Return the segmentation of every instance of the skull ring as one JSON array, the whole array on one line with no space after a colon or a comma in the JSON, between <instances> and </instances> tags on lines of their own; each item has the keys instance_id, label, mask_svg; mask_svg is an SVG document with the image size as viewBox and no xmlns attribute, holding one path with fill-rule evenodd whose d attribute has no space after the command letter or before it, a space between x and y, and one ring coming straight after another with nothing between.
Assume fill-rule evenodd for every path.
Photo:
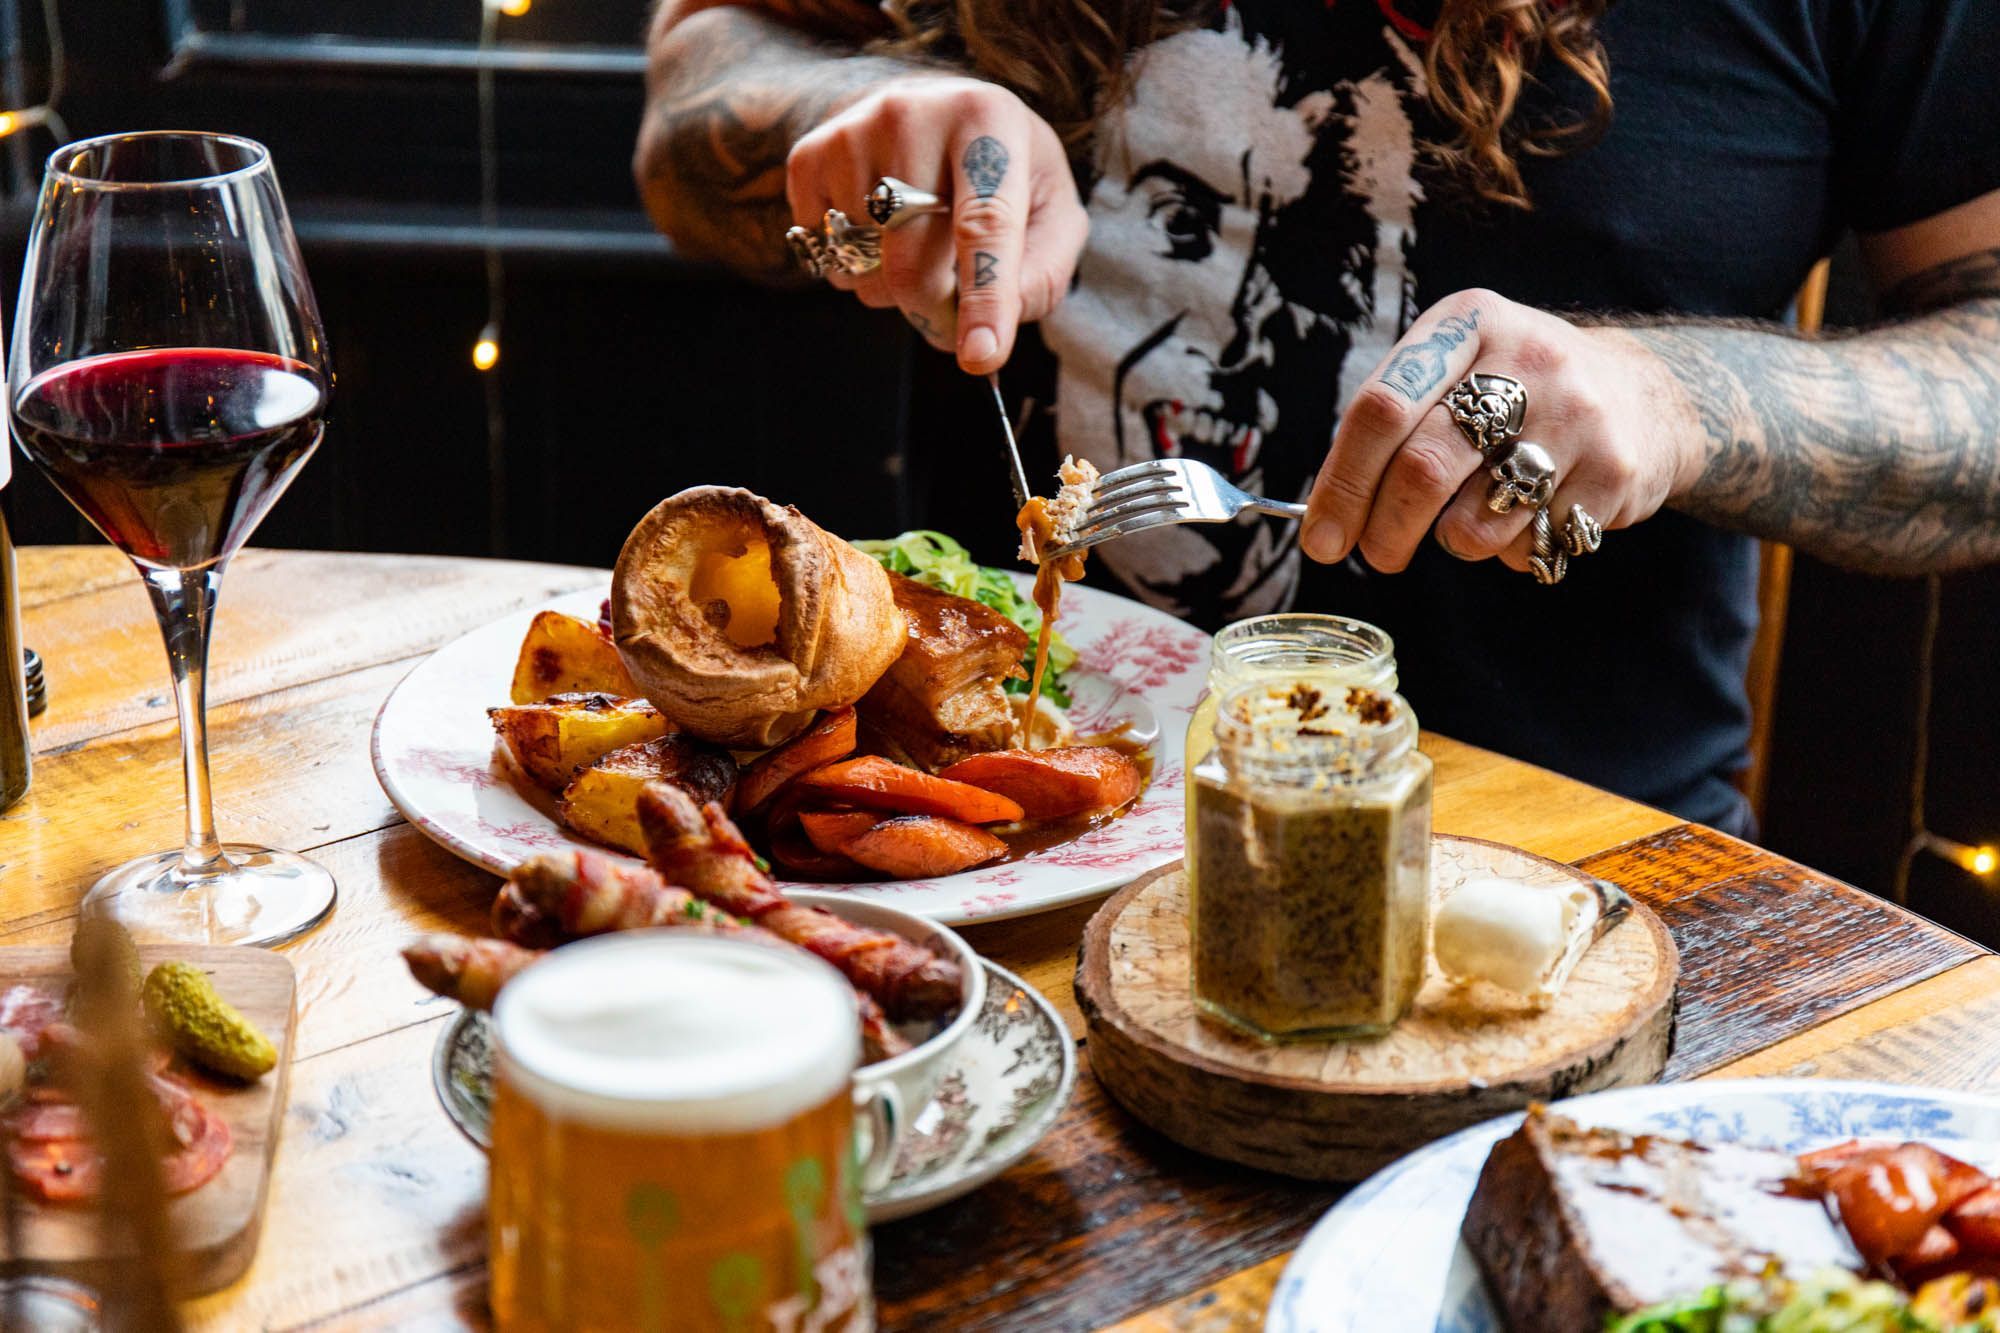
<instances>
[{"instance_id":1,"label":"skull ring","mask_svg":"<svg viewBox=\"0 0 2000 1333\"><path fill-rule=\"evenodd\" d=\"M886 176L879 179L868 194L866 205L870 217L885 230L893 230L917 217L951 211L949 206L933 193L919 189L896 178Z\"/></svg>"},{"instance_id":2,"label":"skull ring","mask_svg":"<svg viewBox=\"0 0 2000 1333\"><path fill-rule=\"evenodd\" d=\"M1524 384L1509 376L1487 373L1473 373L1452 388L1442 401L1460 430L1491 466L1497 464L1521 432L1527 406L1527 393Z\"/></svg>"},{"instance_id":3,"label":"skull ring","mask_svg":"<svg viewBox=\"0 0 2000 1333\"><path fill-rule=\"evenodd\" d=\"M1540 509L1548 503L1555 489L1555 463L1543 446L1527 441L1518 441L1509 452L1489 469L1494 482L1487 494L1487 506L1495 513L1507 514L1519 503L1534 509Z\"/></svg>"}]
</instances>

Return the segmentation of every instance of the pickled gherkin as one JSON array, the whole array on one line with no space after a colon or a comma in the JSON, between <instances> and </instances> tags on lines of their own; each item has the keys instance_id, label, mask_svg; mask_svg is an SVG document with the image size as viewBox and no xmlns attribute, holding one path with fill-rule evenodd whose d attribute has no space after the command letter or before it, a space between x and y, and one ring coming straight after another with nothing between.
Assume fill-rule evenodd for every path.
<instances>
[{"instance_id":1,"label":"pickled gherkin","mask_svg":"<svg viewBox=\"0 0 2000 1333\"><path fill-rule=\"evenodd\" d=\"M146 978L143 990L144 1009L157 1030L181 1055L208 1070L250 1081L273 1069L278 1056L273 1043L217 992L207 974L191 963L174 962L157 965Z\"/></svg>"}]
</instances>

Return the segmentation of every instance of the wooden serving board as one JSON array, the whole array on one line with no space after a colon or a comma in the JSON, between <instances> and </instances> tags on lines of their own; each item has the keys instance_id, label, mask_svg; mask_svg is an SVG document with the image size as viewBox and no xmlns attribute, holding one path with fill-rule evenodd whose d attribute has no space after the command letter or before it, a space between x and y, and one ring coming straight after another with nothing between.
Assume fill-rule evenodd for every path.
<instances>
[{"instance_id":1,"label":"wooden serving board","mask_svg":"<svg viewBox=\"0 0 2000 1333\"><path fill-rule=\"evenodd\" d=\"M1176 866L1136 882L1112 897L1088 923L1079 957L1075 992L1087 1026L1092 1070L1111 1095L1137 1117L1186 1147L1248 1165L1314 1180L1356 1181L1419 1145L1533 1102L1655 1080L1665 1065L1673 1042L1678 955L1670 935L1653 913L1639 903L1583 957L1560 996L1541 1012L1480 987L1480 999L1431 973L1411 1013L1385 1037L1350 1041L1268 1045L1198 1016L1191 999L1185 880ZM1440 836L1433 840L1434 897L1476 874L1557 886L1587 876L1573 868L1496 842Z\"/></svg>"},{"instance_id":2,"label":"wooden serving board","mask_svg":"<svg viewBox=\"0 0 2000 1333\"><path fill-rule=\"evenodd\" d=\"M290 960L265 949L143 944L139 951L144 966L175 960L193 963L209 974L219 993L269 1037L279 1052L276 1068L251 1084L208 1077L177 1062L174 1067L204 1104L226 1120L233 1134L233 1151L219 1173L199 1188L170 1201L170 1219L184 1249L180 1276L190 1296L224 1287L243 1273L254 1257L285 1107L295 1031L295 973ZM0 1235L0 1271L53 1272L92 1285L101 1279L104 1265L118 1256L103 1253L93 1206L44 1204L15 1191L21 1210L18 1249L10 1252ZM68 987L72 971L67 949L39 947L0 947L0 991L23 982L59 995Z\"/></svg>"}]
</instances>

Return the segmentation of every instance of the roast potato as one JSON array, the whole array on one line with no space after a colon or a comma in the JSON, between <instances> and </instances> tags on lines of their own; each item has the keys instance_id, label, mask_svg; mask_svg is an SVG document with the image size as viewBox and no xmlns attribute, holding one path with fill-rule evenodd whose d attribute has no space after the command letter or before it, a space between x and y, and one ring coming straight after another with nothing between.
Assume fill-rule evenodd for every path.
<instances>
[{"instance_id":1,"label":"roast potato","mask_svg":"<svg viewBox=\"0 0 2000 1333\"><path fill-rule=\"evenodd\" d=\"M637 699L642 693L627 670L614 644L600 631L595 623L554 611L543 611L535 617L522 643L511 688L511 700L516 705L540 702L560 693L599 692L627 699Z\"/></svg>"},{"instance_id":2,"label":"roast potato","mask_svg":"<svg viewBox=\"0 0 2000 1333\"><path fill-rule=\"evenodd\" d=\"M559 817L573 831L634 855L645 856L646 848L636 814L638 794L648 782L663 780L686 791L698 805L712 800L727 804L737 778L737 765L728 750L677 733L614 750L578 772L565 790L559 806Z\"/></svg>"},{"instance_id":3,"label":"roast potato","mask_svg":"<svg viewBox=\"0 0 2000 1333\"><path fill-rule=\"evenodd\" d=\"M577 769L616 749L665 736L672 728L662 714L645 701L605 693L560 693L538 703L488 709L489 719L522 770L541 787L558 794L570 783Z\"/></svg>"}]
</instances>

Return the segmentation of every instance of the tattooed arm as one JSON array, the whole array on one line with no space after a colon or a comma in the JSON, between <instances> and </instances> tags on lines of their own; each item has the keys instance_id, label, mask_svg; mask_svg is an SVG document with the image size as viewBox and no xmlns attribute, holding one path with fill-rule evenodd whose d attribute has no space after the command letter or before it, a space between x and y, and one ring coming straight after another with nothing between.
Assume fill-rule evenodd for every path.
<instances>
[{"instance_id":1,"label":"tattooed arm","mask_svg":"<svg viewBox=\"0 0 2000 1333\"><path fill-rule=\"evenodd\" d=\"M1779 326L1740 321L1633 319L1564 320L1485 291L1458 292L1423 314L1346 408L1312 495L1301 539L1309 556L1336 561L1357 547L1379 570L1401 570L1428 532L1454 555L1530 568L1532 512L1521 504L1497 513L1486 502L1493 482L1441 403L1450 387L1473 371L1511 375L1528 387L1527 436L1544 447L1556 470L1548 517L1566 526L1576 505L1610 529L1629 526L1670 505L1715 524L1790 543L1828 561L1878 573L1912 573L2000 560L2000 191L1906 228L1863 240L1863 248L1895 322L1841 336L1811 340Z\"/></svg>"},{"instance_id":2,"label":"tattooed arm","mask_svg":"<svg viewBox=\"0 0 2000 1333\"><path fill-rule=\"evenodd\" d=\"M908 63L862 55L839 39L865 32L869 7L849 0L770 0L754 7L703 0L665 0L654 17L648 45L647 101L633 167L643 201L656 225L687 255L725 263L746 275L775 280L796 276L781 236L793 220L786 193L786 159L797 139L883 82L924 72Z\"/></svg>"},{"instance_id":3,"label":"tattooed arm","mask_svg":"<svg viewBox=\"0 0 2000 1333\"><path fill-rule=\"evenodd\" d=\"M1680 423L1701 445L1669 503L1713 523L1785 542L1835 563L1888 575L1951 569L2000 559L2000 243L2000 195L1966 206L1985 214L1984 246L1903 274L1888 286L1881 304L1895 322L1826 340L1802 339L1782 331L1676 324L1626 330L1670 371L1678 391Z\"/></svg>"}]
</instances>

